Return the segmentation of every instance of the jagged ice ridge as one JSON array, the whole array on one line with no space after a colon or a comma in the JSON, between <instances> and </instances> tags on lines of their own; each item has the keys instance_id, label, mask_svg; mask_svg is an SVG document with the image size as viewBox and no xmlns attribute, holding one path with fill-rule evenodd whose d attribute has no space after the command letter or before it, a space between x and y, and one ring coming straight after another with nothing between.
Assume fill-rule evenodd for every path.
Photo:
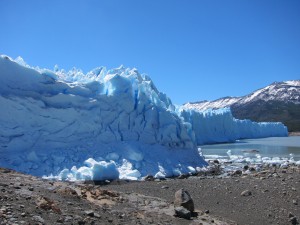
<instances>
[{"instance_id":1,"label":"jagged ice ridge","mask_svg":"<svg viewBox=\"0 0 300 225\"><path fill-rule=\"evenodd\" d=\"M47 69L33 68L29 66L20 58L13 60L6 56L0 56L0 102L2 109L0 113L0 166L9 168L39 176L52 174L60 179L77 180L94 179L98 180L119 178L124 179L139 179L143 176L150 174L160 177L176 176L182 173L192 173L207 165L198 152L197 143L211 142L212 136L202 136L203 130L196 128L202 126L196 115L206 115L207 123L203 133L212 129L209 121L213 121L214 127L218 127L219 113L213 112L209 114L201 112L194 112L184 113L180 108L176 108L165 94L159 92L149 77L141 74L135 69L130 69L122 67L109 70L103 67L99 67L85 74L80 70L74 69L68 72L56 68L52 71ZM278 136L286 135L286 130L282 124L276 125L272 123L272 128L278 126ZM270 130L271 126L258 125L257 130L263 130L264 135L271 135ZM249 138L248 133L244 131L240 135L228 137L228 142L241 137ZM220 129L226 134L228 127L231 123L225 122ZM211 131L210 135L220 135ZM245 128L252 122L245 123Z\"/></svg>"}]
</instances>

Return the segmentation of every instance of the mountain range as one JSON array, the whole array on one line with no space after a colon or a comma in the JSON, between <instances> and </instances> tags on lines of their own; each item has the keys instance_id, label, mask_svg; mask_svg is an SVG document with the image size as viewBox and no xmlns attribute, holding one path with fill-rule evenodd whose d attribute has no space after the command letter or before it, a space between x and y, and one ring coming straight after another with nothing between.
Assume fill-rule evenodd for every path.
<instances>
[{"instance_id":1,"label":"mountain range","mask_svg":"<svg viewBox=\"0 0 300 225\"><path fill-rule=\"evenodd\" d=\"M289 132L296 132L300 131L300 80L289 80L291 81L275 82L263 88L257 90L247 95L240 97L226 97L211 101L202 101L190 103L187 103L182 107L192 109L196 109L201 111L209 109L217 109L227 107L231 108L233 116L238 119L248 119L259 122L269 121L272 122L283 122L288 128Z\"/></svg>"}]
</instances>

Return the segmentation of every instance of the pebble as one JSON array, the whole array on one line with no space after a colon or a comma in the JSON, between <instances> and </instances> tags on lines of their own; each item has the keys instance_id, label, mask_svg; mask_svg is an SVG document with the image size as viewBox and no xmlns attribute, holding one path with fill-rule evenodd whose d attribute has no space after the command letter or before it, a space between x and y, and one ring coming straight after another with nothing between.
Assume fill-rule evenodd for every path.
<instances>
[{"instance_id":1,"label":"pebble","mask_svg":"<svg viewBox=\"0 0 300 225\"><path fill-rule=\"evenodd\" d=\"M66 216L64 220L64 222L68 222L73 220L73 217L71 216Z\"/></svg>"},{"instance_id":2,"label":"pebble","mask_svg":"<svg viewBox=\"0 0 300 225\"><path fill-rule=\"evenodd\" d=\"M88 210L84 212L85 214L91 217L95 216L94 215L94 211L90 210Z\"/></svg>"},{"instance_id":3,"label":"pebble","mask_svg":"<svg viewBox=\"0 0 300 225\"><path fill-rule=\"evenodd\" d=\"M143 179L146 181L154 181L154 177L152 175L148 175Z\"/></svg>"},{"instance_id":4,"label":"pebble","mask_svg":"<svg viewBox=\"0 0 300 225\"><path fill-rule=\"evenodd\" d=\"M94 213L94 217L97 218L101 218L101 215L97 213Z\"/></svg>"},{"instance_id":5,"label":"pebble","mask_svg":"<svg viewBox=\"0 0 300 225\"><path fill-rule=\"evenodd\" d=\"M33 187L29 187L28 190L30 191L34 191L34 188Z\"/></svg>"},{"instance_id":6,"label":"pebble","mask_svg":"<svg viewBox=\"0 0 300 225\"><path fill-rule=\"evenodd\" d=\"M180 207L176 207L175 210L176 217L177 216L181 218L188 219L188 220L191 219L191 212L185 208L181 206Z\"/></svg>"},{"instance_id":7,"label":"pebble","mask_svg":"<svg viewBox=\"0 0 300 225\"><path fill-rule=\"evenodd\" d=\"M290 211L288 217L290 218L294 217L294 216Z\"/></svg>"},{"instance_id":8,"label":"pebble","mask_svg":"<svg viewBox=\"0 0 300 225\"><path fill-rule=\"evenodd\" d=\"M292 202L294 205L298 205L298 204L297 200L293 199L295 200L292 200Z\"/></svg>"},{"instance_id":9,"label":"pebble","mask_svg":"<svg viewBox=\"0 0 300 225\"><path fill-rule=\"evenodd\" d=\"M32 219L37 222L44 223L45 222L43 218L39 216L33 216Z\"/></svg>"},{"instance_id":10,"label":"pebble","mask_svg":"<svg viewBox=\"0 0 300 225\"><path fill-rule=\"evenodd\" d=\"M234 171L232 175L234 176L237 175L242 175L242 171L241 170L238 170Z\"/></svg>"},{"instance_id":11,"label":"pebble","mask_svg":"<svg viewBox=\"0 0 300 225\"><path fill-rule=\"evenodd\" d=\"M85 221L83 220L79 220L78 223L78 225L85 225Z\"/></svg>"},{"instance_id":12,"label":"pebble","mask_svg":"<svg viewBox=\"0 0 300 225\"><path fill-rule=\"evenodd\" d=\"M248 196L252 195L252 192L248 190L246 190L242 192L241 195L242 196Z\"/></svg>"},{"instance_id":13,"label":"pebble","mask_svg":"<svg viewBox=\"0 0 300 225\"><path fill-rule=\"evenodd\" d=\"M59 218L59 220L58 218L56 222L61 223L62 223L64 222L63 218ZM66 220L66 222L67 222L67 221Z\"/></svg>"},{"instance_id":14,"label":"pebble","mask_svg":"<svg viewBox=\"0 0 300 225\"><path fill-rule=\"evenodd\" d=\"M185 179L189 177L189 175L187 174L182 174L177 177L179 179Z\"/></svg>"},{"instance_id":15,"label":"pebble","mask_svg":"<svg viewBox=\"0 0 300 225\"><path fill-rule=\"evenodd\" d=\"M292 225L297 225L298 223L298 221L296 217L292 217L288 220L290 221Z\"/></svg>"},{"instance_id":16,"label":"pebble","mask_svg":"<svg viewBox=\"0 0 300 225\"><path fill-rule=\"evenodd\" d=\"M248 170L249 168L248 164L247 166L246 164L243 168L244 170Z\"/></svg>"}]
</instances>

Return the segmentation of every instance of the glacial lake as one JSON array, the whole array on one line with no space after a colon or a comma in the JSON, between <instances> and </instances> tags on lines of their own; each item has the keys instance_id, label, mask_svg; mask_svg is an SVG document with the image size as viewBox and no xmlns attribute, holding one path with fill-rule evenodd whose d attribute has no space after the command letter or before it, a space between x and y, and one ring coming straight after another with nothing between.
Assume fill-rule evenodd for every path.
<instances>
[{"instance_id":1,"label":"glacial lake","mask_svg":"<svg viewBox=\"0 0 300 225\"><path fill-rule=\"evenodd\" d=\"M228 158L228 151L233 155L237 155L243 157L256 158L258 153L261 157L269 157L273 158L275 157L284 158L288 158L288 160L292 155L295 161L300 161L300 136L291 136L289 137L275 137L256 139L247 139L239 140L234 143L218 144L206 145L198 146L202 149L203 155L207 158Z\"/></svg>"}]
</instances>

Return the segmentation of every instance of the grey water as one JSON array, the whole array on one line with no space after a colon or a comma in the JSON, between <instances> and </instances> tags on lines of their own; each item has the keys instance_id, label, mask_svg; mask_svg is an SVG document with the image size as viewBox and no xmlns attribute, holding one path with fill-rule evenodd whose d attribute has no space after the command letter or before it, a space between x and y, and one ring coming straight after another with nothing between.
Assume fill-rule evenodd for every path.
<instances>
[{"instance_id":1,"label":"grey water","mask_svg":"<svg viewBox=\"0 0 300 225\"><path fill-rule=\"evenodd\" d=\"M247 139L239 140L234 143L219 144L205 145L199 146L202 150L204 156L209 155L214 155L223 157L228 156L227 153L229 149L232 155L241 155L247 157L256 157L256 154L260 154L263 157L270 157L291 158L291 153L295 161L300 161L300 136L290 136L288 137L275 137L256 139Z\"/></svg>"}]
</instances>

